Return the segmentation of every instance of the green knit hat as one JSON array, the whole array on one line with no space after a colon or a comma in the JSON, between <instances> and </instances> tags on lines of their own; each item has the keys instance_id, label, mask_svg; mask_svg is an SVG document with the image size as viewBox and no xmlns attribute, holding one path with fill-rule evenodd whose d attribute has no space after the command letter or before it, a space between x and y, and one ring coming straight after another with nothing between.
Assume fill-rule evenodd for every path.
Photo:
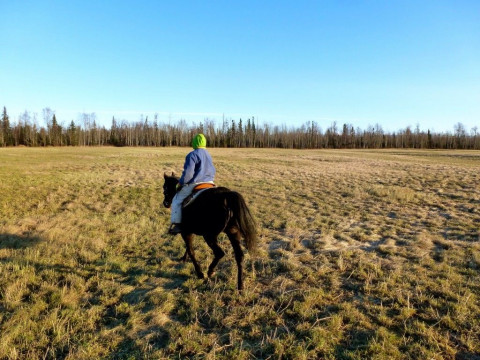
<instances>
[{"instance_id":1,"label":"green knit hat","mask_svg":"<svg viewBox=\"0 0 480 360\"><path fill-rule=\"evenodd\" d=\"M203 134L199 134L195 136L192 141L192 147L195 149L202 148L206 148L207 142L205 137Z\"/></svg>"}]
</instances>

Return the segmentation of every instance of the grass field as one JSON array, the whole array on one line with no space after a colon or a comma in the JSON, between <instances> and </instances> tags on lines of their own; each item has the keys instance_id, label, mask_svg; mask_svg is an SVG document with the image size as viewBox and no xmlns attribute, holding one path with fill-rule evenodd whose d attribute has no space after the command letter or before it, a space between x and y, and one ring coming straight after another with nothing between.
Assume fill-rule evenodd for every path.
<instances>
[{"instance_id":1,"label":"grass field","mask_svg":"<svg viewBox=\"0 0 480 360\"><path fill-rule=\"evenodd\" d=\"M216 277L207 283L196 278L192 264L175 261L185 252L181 238L166 235L170 212L162 206L163 171L180 171L188 148L20 148L0 150L0 359L152 359L175 358L214 359L480 359L480 152L410 151L308 151L245 149L210 149L218 172L216 182L243 194L258 223L260 246L258 255L245 254L245 291L236 292L236 268L232 249L226 237L219 242L227 254L218 267ZM200 237L193 243L204 270L212 258L211 251Z\"/></svg>"}]
</instances>

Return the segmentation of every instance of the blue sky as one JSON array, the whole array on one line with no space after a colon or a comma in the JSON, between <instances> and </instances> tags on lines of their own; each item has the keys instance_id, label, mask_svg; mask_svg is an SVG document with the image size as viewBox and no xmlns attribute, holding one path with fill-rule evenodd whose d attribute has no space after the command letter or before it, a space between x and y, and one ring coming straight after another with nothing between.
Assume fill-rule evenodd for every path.
<instances>
[{"instance_id":1,"label":"blue sky","mask_svg":"<svg viewBox=\"0 0 480 360\"><path fill-rule=\"evenodd\" d=\"M426 1L240 1L18 1L0 0L0 106L5 106L13 120L26 110L37 113L40 120L43 107L52 107L61 122L77 121L81 112L95 112L100 123L109 126L113 117L137 122L142 114L152 119L155 111L163 122L185 119L189 122L214 119L219 123L223 116L236 119L254 116L261 122L297 126L309 121L317 121L324 130L335 120L338 124L349 123L362 128L378 123L391 132L409 126L451 132L455 123L462 122L467 130L480 125L480 1Z\"/></svg>"}]
</instances>

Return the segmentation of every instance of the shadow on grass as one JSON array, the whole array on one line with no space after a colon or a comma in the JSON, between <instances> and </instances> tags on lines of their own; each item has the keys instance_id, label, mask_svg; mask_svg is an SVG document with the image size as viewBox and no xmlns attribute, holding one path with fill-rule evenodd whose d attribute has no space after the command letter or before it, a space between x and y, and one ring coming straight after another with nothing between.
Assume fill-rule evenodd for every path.
<instances>
[{"instance_id":1,"label":"shadow on grass","mask_svg":"<svg viewBox=\"0 0 480 360\"><path fill-rule=\"evenodd\" d=\"M0 234L0 249L23 249L34 246L42 240L41 238L27 234L23 235L8 234Z\"/></svg>"},{"instance_id":2,"label":"shadow on grass","mask_svg":"<svg viewBox=\"0 0 480 360\"><path fill-rule=\"evenodd\" d=\"M166 348L170 342L171 336L168 328L157 324L152 326L149 322L154 315L157 307L161 307L165 300L161 291L153 291L165 284L167 291L183 287L183 283L190 277L178 272L185 264L181 263L175 264L173 268L163 268L149 257L142 254L129 254L125 256L129 264L127 272L109 265L95 257L77 266L62 263L63 257L53 258L40 257L38 261L25 257L22 250L34 247L46 239L28 234L19 235L0 233L0 249L20 249L16 251L9 251L0 258L0 264L6 264L5 270L15 272L28 266L28 273L33 274L49 285L44 288L43 283L33 281L27 285L28 294L21 301L26 308L35 306L37 300L54 308L59 308L63 306L60 302L59 289L68 289L72 293L76 292L76 279L84 291L81 308L76 310L79 316L85 316L93 306L102 314L95 325L99 332L114 329L125 334L121 342L109 351L108 358L129 359L143 358L145 353ZM125 289L126 285L134 287L127 293L122 295L115 301L115 296ZM135 330L130 328L137 321L147 324L146 328L142 326ZM10 315L0 303L0 312ZM78 253L73 251L69 256L75 257ZM16 308L8 311L12 314ZM54 351L61 351L55 347ZM152 278L151 281L144 278ZM50 308L45 311L51 312Z\"/></svg>"},{"instance_id":3,"label":"shadow on grass","mask_svg":"<svg viewBox=\"0 0 480 360\"><path fill-rule=\"evenodd\" d=\"M114 359L136 359L141 358L144 352L141 347L136 344L135 341L129 338L126 338L122 341L121 341L115 349L109 356Z\"/></svg>"},{"instance_id":4,"label":"shadow on grass","mask_svg":"<svg viewBox=\"0 0 480 360\"><path fill-rule=\"evenodd\" d=\"M170 338L167 332L162 329L158 328L159 329L150 329L145 333L140 335L146 335L150 334L149 339L149 344L147 349L143 346L139 346L133 338L127 337L117 345L113 352L109 354L109 358L114 359L132 359L149 358L146 354L146 350L153 350L164 349L169 344Z\"/></svg>"},{"instance_id":5,"label":"shadow on grass","mask_svg":"<svg viewBox=\"0 0 480 360\"><path fill-rule=\"evenodd\" d=\"M346 336L347 340L343 342L336 347L336 359L352 359L352 352L362 351L362 349L368 348L369 344L373 338L374 332L371 330L360 329L356 328L349 331Z\"/></svg>"},{"instance_id":6,"label":"shadow on grass","mask_svg":"<svg viewBox=\"0 0 480 360\"><path fill-rule=\"evenodd\" d=\"M460 352L455 355L455 360L480 360L480 354L476 354L467 352Z\"/></svg>"},{"instance_id":7,"label":"shadow on grass","mask_svg":"<svg viewBox=\"0 0 480 360\"><path fill-rule=\"evenodd\" d=\"M88 279L96 274L95 269L85 269L75 268L64 264L58 263L44 263L24 260L19 256L17 257L4 257L0 258L0 263L6 264L10 263L19 265L23 267L28 266L33 267L37 273L42 273L46 271L50 271L54 273L53 278L57 281L60 286L68 285L68 281L66 281L66 275L70 274L74 274L80 277ZM0 249L5 248L5 247L0 246Z\"/></svg>"}]
</instances>

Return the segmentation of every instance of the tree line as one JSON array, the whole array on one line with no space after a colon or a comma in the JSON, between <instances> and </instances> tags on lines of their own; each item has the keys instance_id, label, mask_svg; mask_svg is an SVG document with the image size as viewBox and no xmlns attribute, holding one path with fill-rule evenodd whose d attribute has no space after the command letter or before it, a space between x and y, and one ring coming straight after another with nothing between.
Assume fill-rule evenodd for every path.
<instances>
[{"instance_id":1,"label":"tree line","mask_svg":"<svg viewBox=\"0 0 480 360\"><path fill-rule=\"evenodd\" d=\"M420 130L419 124L414 128L409 127L395 132L385 132L379 124L362 129L349 124L338 125L335 121L323 130L317 122L311 121L297 127L289 127L285 125L259 124L253 116L245 121L224 118L218 126L215 121L207 119L197 124L188 124L184 119L173 123L159 122L157 114L152 121L142 116L138 122L129 122L113 117L110 128L97 125L96 113L82 113L76 123L73 119L66 125L59 123L54 112L49 108L42 109L42 113L45 126L40 126L36 115L26 111L20 115L15 123L11 121L5 106L0 119L0 147L13 146L30 146L34 147L57 146L154 146L158 147L171 146L189 146L193 136L200 132L205 134L210 147L246 147L269 148L311 149L333 148L364 149L393 148L436 149L480 149L480 136L477 125L468 131L462 123L455 124L452 132L433 132Z\"/></svg>"}]
</instances>

